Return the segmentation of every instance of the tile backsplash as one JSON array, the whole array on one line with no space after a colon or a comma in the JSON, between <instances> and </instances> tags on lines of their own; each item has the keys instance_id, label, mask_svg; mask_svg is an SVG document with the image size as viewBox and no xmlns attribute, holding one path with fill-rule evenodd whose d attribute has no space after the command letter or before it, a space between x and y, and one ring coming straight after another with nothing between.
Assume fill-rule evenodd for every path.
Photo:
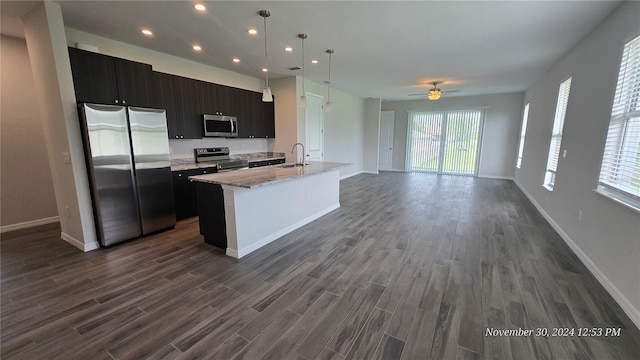
<instances>
[{"instance_id":1,"label":"tile backsplash","mask_svg":"<svg viewBox=\"0 0 640 360\"><path fill-rule=\"evenodd\" d=\"M193 159L194 155L193 150L195 148L214 147L229 147L231 153L234 154L254 152L264 152L269 151L268 148L269 142L273 142L273 139L243 139L213 138L204 138L202 139L176 140L169 139L169 143L172 160L183 159Z\"/></svg>"}]
</instances>

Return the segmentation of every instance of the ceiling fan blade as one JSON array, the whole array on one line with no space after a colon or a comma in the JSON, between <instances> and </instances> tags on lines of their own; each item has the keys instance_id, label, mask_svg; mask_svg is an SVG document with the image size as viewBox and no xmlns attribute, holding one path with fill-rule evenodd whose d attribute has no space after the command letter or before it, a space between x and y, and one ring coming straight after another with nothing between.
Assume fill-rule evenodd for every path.
<instances>
[{"instance_id":1,"label":"ceiling fan blade","mask_svg":"<svg viewBox=\"0 0 640 360\"><path fill-rule=\"evenodd\" d=\"M419 94L410 94L407 96L426 96L429 94L423 93Z\"/></svg>"},{"instance_id":2,"label":"ceiling fan blade","mask_svg":"<svg viewBox=\"0 0 640 360\"><path fill-rule=\"evenodd\" d=\"M444 93L454 93L462 91L458 89L454 90L447 90L441 91Z\"/></svg>"}]
</instances>

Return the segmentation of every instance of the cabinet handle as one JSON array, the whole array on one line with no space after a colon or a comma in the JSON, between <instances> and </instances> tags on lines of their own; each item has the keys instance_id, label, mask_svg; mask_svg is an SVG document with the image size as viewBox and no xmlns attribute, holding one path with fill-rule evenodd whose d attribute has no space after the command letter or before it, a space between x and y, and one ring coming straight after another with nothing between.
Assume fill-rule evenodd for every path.
<instances>
[{"instance_id":1,"label":"cabinet handle","mask_svg":"<svg viewBox=\"0 0 640 360\"><path fill-rule=\"evenodd\" d=\"M175 138L178 139L179 137L180 136L176 135Z\"/></svg>"},{"instance_id":2,"label":"cabinet handle","mask_svg":"<svg viewBox=\"0 0 640 360\"><path fill-rule=\"evenodd\" d=\"M115 102L116 104L119 103L118 99L115 99Z\"/></svg>"},{"instance_id":3,"label":"cabinet handle","mask_svg":"<svg viewBox=\"0 0 640 360\"><path fill-rule=\"evenodd\" d=\"M121 102L124 104L126 104L126 101L124 100Z\"/></svg>"},{"instance_id":4,"label":"cabinet handle","mask_svg":"<svg viewBox=\"0 0 640 360\"><path fill-rule=\"evenodd\" d=\"M185 136L181 135L180 138L183 139L184 137Z\"/></svg>"},{"instance_id":5,"label":"cabinet handle","mask_svg":"<svg viewBox=\"0 0 640 360\"><path fill-rule=\"evenodd\" d=\"M182 177L182 174L178 174L178 177Z\"/></svg>"},{"instance_id":6,"label":"cabinet handle","mask_svg":"<svg viewBox=\"0 0 640 360\"><path fill-rule=\"evenodd\" d=\"M204 174L208 173L206 172L208 171L203 171Z\"/></svg>"}]
</instances>

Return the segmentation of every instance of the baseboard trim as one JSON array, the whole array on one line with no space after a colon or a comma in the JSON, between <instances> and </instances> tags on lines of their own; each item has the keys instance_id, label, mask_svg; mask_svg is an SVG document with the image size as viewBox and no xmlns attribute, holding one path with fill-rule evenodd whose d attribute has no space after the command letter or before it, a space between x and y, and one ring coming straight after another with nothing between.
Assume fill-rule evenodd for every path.
<instances>
[{"instance_id":1,"label":"baseboard trim","mask_svg":"<svg viewBox=\"0 0 640 360\"><path fill-rule=\"evenodd\" d=\"M61 238L65 241L84 252L86 252L94 250L99 248L100 246L97 242L85 243L79 240L64 232L61 232Z\"/></svg>"},{"instance_id":2,"label":"baseboard trim","mask_svg":"<svg viewBox=\"0 0 640 360\"><path fill-rule=\"evenodd\" d=\"M529 192L524 189L517 179L513 179L515 184L532 203L545 219L549 223L587 268L620 306L626 314L639 329L640 327L640 310L636 308L628 299L609 279L577 244L571 238L534 199Z\"/></svg>"},{"instance_id":3,"label":"baseboard trim","mask_svg":"<svg viewBox=\"0 0 640 360\"><path fill-rule=\"evenodd\" d=\"M361 171L357 172L343 176L340 177L339 180L343 180L349 178L353 176L359 175L363 173L364 173L364 171Z\"/></svg>"},{"instance_id":4,"label":"baseboard trim","mask_svg":"<svg viewBox=\"0 0 640 360\"><path fill-rule=\"evenodd\" d=\"M377 175L380 173L377 171L364 171L364 169L361 173L371 174L375 174Z\"/></svg>"},{"instance_id":5,"label":"baseboard trim","mask_svg":"<svg viewBox=\"0 0 640 360\"><path fill-rule=\"evenodd\" d=\"M509 180L513 181L515 179L512 177L503 176L489 175L478 175L475 177L481 178L492 179L505 180Z\"/></svg>"},{"instance_id":6,"label":"baseboard trim","mask_svg":"<svg viewBox=\"0 0 640 360\"><path fill-rule=\"evenodd\" d=\"M262 239L257 242L238 250L227 248L226 251L226 255L237 259L247 255L252 252L291 232L339 208L341 203L336 203L316 213L293 224Z\"/></svg>"},{"instance_id":7,"label":"baseboard trim","mask_svg":"<svg viewBox=\"0 0 640 360\"><path fill-rule=\"evenodd\" d=\"M20 223L13 224L2 226L0 228L0 233L3 233L18 230L29 228L37 226L49 224L59 222L59 216L53 216L51 217L43 218Z\"/></svg>"}]
</instances>

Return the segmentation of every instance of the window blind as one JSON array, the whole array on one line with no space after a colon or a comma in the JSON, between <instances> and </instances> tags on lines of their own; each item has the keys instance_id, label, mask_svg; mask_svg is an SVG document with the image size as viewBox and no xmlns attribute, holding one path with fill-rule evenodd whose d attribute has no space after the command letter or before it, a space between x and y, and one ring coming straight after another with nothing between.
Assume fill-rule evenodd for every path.
<instances>
[{"instance_id":1,"label":"window blind","mask_svg":"<svg viewBox=\"0 0 640 360\"><path fill-rule=\"evenodd\" d=\"M516 167L519 168L521 167L524 145L525 138L527 126L528 117L529 109L529 103L527 103L524 108L523 117L521 128L521 133L520 137L519 144Z\"/></svg>"},{"instance_id":2,"label":"window blind","mask_svg":"<svg viewBox=\"0 0 640 360\"><path fill-rule=\"evenodd\" d=\"M599 188L616 192L628 197L627 201L636 206L640 205L640 35L625 45L622 58L614 99L599 181Z\"/></svg>"},{"instance_id":3,"label":"window blind","mask_svg":"<svg viewBox=\"0 0 640 360\"><path fill-rule=\"evenodd\" d=\"M416 112L409 112L408 124L406 169L410 171L433 172L441 174L462 175L476 175L480 143L480 136L484 115L484 110L448 110L446 111Z\"/></svg>"},{"instance_id":4,"label":"window blind","mask_svg":"<svg viewBox=\"0 0 640 360\"><path fill-rule=\"evenodd\" d=\"M559 156L560 155L562 135L564 123L571 85L571 77L561 83L559 90L555 114L554 117L554 122L550 144L546 169L545 180L544 185L553 190L553 188L555 181Z\"/></svg>"}]
</instances>

